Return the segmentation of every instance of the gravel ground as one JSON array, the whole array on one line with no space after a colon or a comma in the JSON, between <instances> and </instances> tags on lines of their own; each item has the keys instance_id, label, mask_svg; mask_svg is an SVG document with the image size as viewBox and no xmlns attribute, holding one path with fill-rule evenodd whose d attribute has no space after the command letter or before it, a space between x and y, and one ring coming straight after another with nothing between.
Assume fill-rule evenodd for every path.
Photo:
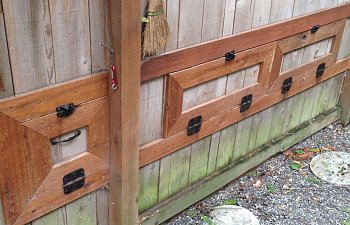
<instances>
[{"instance_id":1,"label":"gravel ground","mask_svg":"<svg viewBox=\"0 0 350 225\"><path fill-rule=\"evenodd\" d=\"M277 225L326 225L331 224L350 225L350 186L340 186L332 185L317 179L310 170L308 165L312 157L302 157L302 159L298 159L302 166L300 170L293 171L290 166L294 159L288 157L289 153L294 153L293 156L297 155L296 150L299 149L315 151L326 151L333 150L350 152L350 126L343 128L339 123L334 123L293 147L288 151L283 154L279 154L269 160L218 191L165 223L169 225L177 225L204 224L205 218L210 218L210 213L214 206L226 204L236 204L246 208L256 215L262 225L272 224Z\"/></svg>"}]
</instances>

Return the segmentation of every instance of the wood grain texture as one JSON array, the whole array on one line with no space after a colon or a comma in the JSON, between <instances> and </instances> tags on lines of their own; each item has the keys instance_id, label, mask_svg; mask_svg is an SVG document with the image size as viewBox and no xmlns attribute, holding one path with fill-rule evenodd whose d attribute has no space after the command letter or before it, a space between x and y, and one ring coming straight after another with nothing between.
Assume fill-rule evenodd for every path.
<instances>
[{"instance_id":1,"label":"wood grain texture","mask_svg":"<svg viewBox=\"0 0 350 225\"><path fill-rule=\"evenodd\" d=\"M108 74L104 72L88 76L65 83L60 84L47 88L39 89L35 91L2 100L0 100L0 111L21 122L56 112L56 107L62 105L70 103L78 104L101 97L107 96L108 90ZM34 107L36 111L32 111Z\"/></svg>"},{"instance_id":2,"label":"wood grain texture","mask_svg":"<svg viewBox=\"0 0 350 225\"><path fill-rule=\"evenodd\" d=\"M12 182L1 182L1 200L3 205L4 213L6 220L6 224L13 224L18 216L20 215L25 206L30 201L30 193L29 184L21 182L28 179L28 173L26 165L25 148L23 144L23 135L25 131L23 126L19 125L18 122L5 115L0 112L0 118L2 126L0 126L1 132L0 141L1 153L2 157L0 157L0 172L1 180L7 180ZM18 150L18 152L10 151L13 147ZM12 135L10 134L16 134L19 136Z\"/></svg>"},{"instance_id":3,"label":"wood grain texture","mask_svg":"<svg viewBox=\"0 0 350 225\"><path fill-rule=\"evenodd\" d=\"M63 206L68 203L73 201L103 186L107 185L110 179L109 165L100 159L88 153L83 153L66 161L55 165L44 182L40 187L24 210L22 212L14 224L19 225L27 223L46 214L51 211ZM62 177L67 174L80 168L84 168L86 177L85 186L82 188L66 196L62 191Z\"/></svg>"},{"instance_id":4,"label":"wood grain texture","mask_svg":"<svg viewBox=\"0 0 350 225\"><path fill-rule=\"evenodd\" d=\"M53 39L50 15L49 0L38 1L4 0L3 3L3 8L6 13L4 15L9 49L9 53L13 78L14 88L16 94L22 93L55 83L56 79L53 45Z\"/></svg>"},{"instance_id":5,"label":"wood grain texture","mask_svg":"<svg viewBox=\"0 0 350 225\"><path fill-rule=\"evenodd\" d=\"M97 225L97 221L96 216L97 212L96 197L96 193L94 192L90 194L83 197L79 199L74 202L67 204L66 208L66 212L67 224L71 224L92 225Z\"/></svg>"},{"instance_id":6,"label":"wood grain texture","mask_svg":"<svg viewBox=\"0 0 350 225\"><path fill-rule=\"evenodd\" d=\"M134 1L131 5L129 0L111 0L111 25L113 37L113 47L118 50L116 54L115 63L117 66L117 73L123 75L119 77L120 86L117 91L110 90L110 127L111 149L111 176L109 196L110 225L129 225L138 223L139 159L139 153L140 111L140 81L141 73L139 65L141 64L141 28L140 19L141 1Z\"/></svg>"},{"instance_id":7,"label":"wood grain texture","mask_svg":"<svg viewBox=\"0 0 350 225\"><path fill-rule=\"evenodd\" d=\"M56 74L56 82L61 82L80 77L91 73L91 57L90 38L89 15L88 0L74 1L65 0L61 1L50 1L50 6L52 30L53 40L55 68ZM83 36L82 34L88 34Z\"/></svg>"},{"instance_id":8,"label":"wood grain texture","mask_svg":"<svg viewBox=\"0 0 350 225\"><path fill-rule=\"evenodd\" d=\"M0 53L0 99L3 98L11 96L14 94L13 88L12 77L12 73L11 71L9 58L8 49L7 37L5 28L3 11L2 7L2 3L0 3L0 49L2 49Z\"/></svg>"}]
</instances>

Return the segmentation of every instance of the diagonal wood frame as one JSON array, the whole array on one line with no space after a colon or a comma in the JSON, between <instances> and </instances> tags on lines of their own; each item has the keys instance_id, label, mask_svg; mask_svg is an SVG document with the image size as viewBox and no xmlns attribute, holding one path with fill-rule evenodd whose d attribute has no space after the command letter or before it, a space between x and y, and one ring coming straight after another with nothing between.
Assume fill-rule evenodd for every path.
<instances>
[{"instance_id":1,"label":"diagonal wood frame","mask_svg":"<svg viewBox=\"0 0 350 225\"><path fill-rule=\"evenodd\" d=\"M311 33L309 29L299 33L256 48L245 50L238 54L237 60L231 63L224 63L224 58L219 59L177 72L169 74L167 83L165 113L164 120L164 138L155 141L142 146L140 150L140 167L144 166L196 141L279 102L338 74L350 68L350 58L339 61L337 59L341 41L343 35L346 19L339 20L320 27L316 33ZM182 112L183 91L187 88L247 67L260 62L263 68L259 75L258 84L247 87ZM292 51L329 38L333 39L330 53L311 62L294 69L283 72L281 72L281 66L284 54ZM187 125L189 120L202 114L203 120L202 127L200 132L192 136L188 136L186 131ZM253 94L253 103L250 109L244 113L240 113L239 103L244 95ZM285 94L281 94L281 88L284 80L291 77L293 78L293 82L291 90ZM318 66L325 63L326 69L322 77L316 78L315 74ZM266 56L262 62L257 55ZM247 66L242 62L248 62ZM203 55L207 54L204 49ZM209 47L207 51L211 51Z\"/></svg>"},{"instance_id":2,"label":"diagonal wood frame","mask_svg":"<svg viewBox=\"0 0 350 225\"><path fill-rule=\"evenodd\" d=\"M108 184L110 179L110 170L109 161L110 157L109 118L108 73L101 73L72 81L19 96L0 101L0 147L1 151L0 164L0 192L7 225L20 225L25 224L43 215L101 187ZM50 138L87 126L87 136L88 148L87 152L80 154L60 163L53 165L51 158L50 145ZM62 180L65 175L81 168L85 169L85 186L69 194L64 194L62 186ZM77 105L76 111L70 116L63 118L58 118L55 112L56 107L69 103L73 103Z\"/></svg>"}]
</instances>

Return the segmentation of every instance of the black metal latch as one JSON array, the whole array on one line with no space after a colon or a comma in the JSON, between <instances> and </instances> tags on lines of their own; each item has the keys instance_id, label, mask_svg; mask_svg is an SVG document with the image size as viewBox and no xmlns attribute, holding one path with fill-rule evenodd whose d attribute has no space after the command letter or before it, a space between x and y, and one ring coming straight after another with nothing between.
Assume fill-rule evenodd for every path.
<instances>
[{"instance_id":1,"label":"black metal latch","mask_svg":"<svg viewBox=\"0 0 350 225\"><path fill-rule=\"evenodd\" d=\"M253 101L252 98L252 94L251 94L249 95L248 95L242 98L241 102L240 111L241 113L247 111L250 107Z\"/></svg>"},{"instance_id":2,"label":"black metal latch","mask_svg":"<svg viewBox=\"0 0 350 225\"><path fill-rule=\"evenodd\" d=\"M56 108L57 116L58 117L66 117L74 113L76 108L76 105L73 103L68 103L70 104L63 105Z\"/></svg>"},{"instance_id":3,"label":"black metal latch","mask_svg":"<svg viewBox=\"0 0 350 225\"><path fill-rule=\"evenodd\" d=\"M315 33L319 30L320 26L321 25L316 25L312 27L311 32L312 33L314 34Z\"/></svg>"},{"instance_id":4,"label":"black metal latch","mask_svg":"<svg viewBox=\"0 0 350 225\"><path fill-rule=\"evenodd\" d=\"M197 133L201 130L202 122L202 116L197 116L199 117L196 117L192 119L188 122L187 133L188 136L190 136Z\"/></svg>"},{"instance_id":5,"label":"black metal latch","mask_svg":"<svg viewBox=\"0 0 350 225\"><path fill-rule=\"evenodd\" d=\"M235 59L236 55L235 51L230 51L232 52L227 52L225 55L225 57L226 61L233 61Z\"/></svg>"},{"instance_id":6,"label":"black metal latch","mask_svg":"<svg viewBox=\"0 0 350 225\"><path fill-rule=\"evenodd\" d=\"M281 93L284 94L286 93L291 89L292 85L292 77L285 79L282 86Z\"/></svg>"},{"instance_id":7,"label":"black metal latch","mask_svg":"<svg viewBox=\"0 0 350 225\"><path fill-rule=\"evenodd\" d=\"M326 68L326 63L323 63L319 65L316 72L316 78L319 78L323 75Z\"/></svg>"},{"instance_id":8,"label":"black metal latch","mask_svg":"<svg viewBox=\"0 0 350 225\"><path fill-rule=\"evenodd\" d=\"M63 177L63 186L64 194L69 194L81 188L85 185L85 175L84 170L85 169L81 168L68 174Z\"/></svg>"}]
</instances>

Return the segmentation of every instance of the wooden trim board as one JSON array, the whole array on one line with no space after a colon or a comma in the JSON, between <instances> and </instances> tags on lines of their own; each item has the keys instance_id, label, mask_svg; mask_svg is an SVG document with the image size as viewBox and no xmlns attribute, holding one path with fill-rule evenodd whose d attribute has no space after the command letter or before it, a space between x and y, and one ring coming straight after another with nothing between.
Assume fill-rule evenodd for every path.
<instances>
[{"instance_id":1,"label":"wooden trim board","mask_svg":"<svg viewBox=\"0 0 350 225\"><path fill-rule=\"evenodd\" d=\"M203 180L168 199L164 202L142 214L138 217L142 225L153 225L160 224L200 200L222 187L251 169L257 166L274 155L290 147L306 138L340 118L341 110L338 106L316 117L314 121L302 124L290 132L277 139L238 161L208 177Z\"/></svg>"},{"instance_id":2,"label":"wooden trim board","mask_svg":"<svg viewBox=\"0 0 350 225\"><path fill-rule=\"evenodd\" d=\"M178 71L223 57L225 53L234 50L238 53L246 50L282 39L290 36L310 30L315 25L323 26L346 18L350 17L350 2L342 5L329 9L281 22L231 36L217 40L197 45L197 46L187 48L168 53L148 59L142 63L142 70L141 81L147 81L174 72Z\"/></svg>"},{"instance_id":3,"label":"wooden trim board","mask_svg":"<svg viewBox=\"0 0 350 225\"><path fill-rule=\"evenodd\" d=\"M1 155L0 160L0 191L6 224L11 225L23 225L36 219L109 183L110 179L109 151L109 128L104 121L109 121L108 74L104 72L68 82L49 88L45 88L22 95L0 101L0 146ZM68 132L73 131L83 127L87 127L88 148L86 152L54 165L51 158L51 148L50 139ZM63 193L63 177L67 174L81 168L85 170L85 185L80 189L69 194ZM65 117L58 117L55 111L57 106L73 103L78 106L72 115ZM105 137L98 139L93 136L97 133Z\"/></svg>"}]
</instances>

